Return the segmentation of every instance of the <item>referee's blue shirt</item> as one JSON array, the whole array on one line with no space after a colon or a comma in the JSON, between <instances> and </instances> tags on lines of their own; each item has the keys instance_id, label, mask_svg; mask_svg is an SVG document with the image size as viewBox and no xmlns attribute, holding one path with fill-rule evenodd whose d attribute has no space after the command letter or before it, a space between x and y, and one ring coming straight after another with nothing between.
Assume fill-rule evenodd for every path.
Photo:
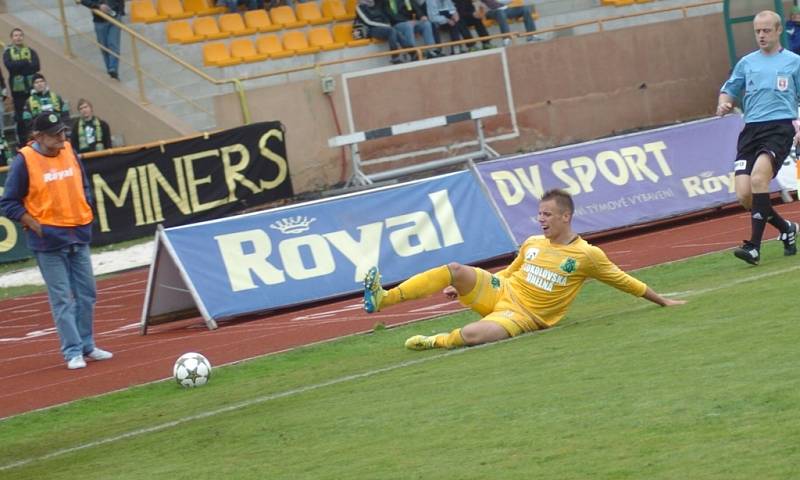
<instances>
[{"instance_id":1,"label":"referee's blue shirt","mask_svg":"<svg viewBox=\"0 0 800 480\"><path fill-rule=\"evenodd\" d=\"M745 123L761 122L775 120L794 119L798 118L798 94L800 90L800 56L786 49L781 49L777 54L765 55L760 49L745 56L736 64L730 77L721 88L721 92L739 99L744 91L743 106Z\"/></svg>"}]
</instances>

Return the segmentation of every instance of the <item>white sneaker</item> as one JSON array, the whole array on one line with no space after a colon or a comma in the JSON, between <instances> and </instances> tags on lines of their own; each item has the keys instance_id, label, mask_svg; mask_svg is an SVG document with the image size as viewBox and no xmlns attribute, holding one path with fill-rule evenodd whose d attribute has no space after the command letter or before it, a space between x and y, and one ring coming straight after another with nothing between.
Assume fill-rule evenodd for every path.
<instances>
[{"instance_id":1,"label":"white sneaker","mask_svg":"<svg viewBox=\"0 0 800 480\"><path fill-rule=\"evenodd\" d=\"M71 370L85 368L87 365L85 361L82 356L76 356L72 358L67 362L67 368Z\"/></svg>"},{"instance_id":2,"label":"white sneaker","mask_svg":"<svg viewBox=\"0 0 800 480\"><path fill-rule=\"evenodd\" d=\"M112 353L99 348L95 347L90 353L86 355L91 359L96 361L105 360L109 359L113 357Z\"/></svg>"}]
</instances>

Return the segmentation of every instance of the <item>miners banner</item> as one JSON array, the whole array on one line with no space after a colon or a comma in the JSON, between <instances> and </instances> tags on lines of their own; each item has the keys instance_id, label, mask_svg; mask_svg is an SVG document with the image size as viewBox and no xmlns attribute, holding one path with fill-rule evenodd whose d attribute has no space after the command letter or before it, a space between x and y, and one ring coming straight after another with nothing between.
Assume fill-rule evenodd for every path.
<instances>
[{"instance_id":1,"label":"miners banner","mask_svg":"<svg viewBox=\"0 0 800 480\"><path fill-rule=\"evenodd\" d=\"M211 135L149 148L131 153L91 159L84 162L93 192L96 209L93 244L100 245L141 237L154 233L158 223L168 227L217 218L292 195L285 145L283 126L278 122L265 122L241 127Z\"/></svg>"},{"instance_id":2,"label":"miners banner","mask_svg":"<svg viewBox=\"0 0 800 480\"><path fill-rule=\"evenodd\" d=\"M101 245L153 235L158 224L169 227L218 218L272 201L293 196L285 145L285 132L281 122L263 122L190 139L167 143L126 153L91 158L84 161L96 208L92 245ZM5 226L0 259L1 263L31 256L21 231L9 219L1 218L0 229Z\"/></svg>"}]
</instances>

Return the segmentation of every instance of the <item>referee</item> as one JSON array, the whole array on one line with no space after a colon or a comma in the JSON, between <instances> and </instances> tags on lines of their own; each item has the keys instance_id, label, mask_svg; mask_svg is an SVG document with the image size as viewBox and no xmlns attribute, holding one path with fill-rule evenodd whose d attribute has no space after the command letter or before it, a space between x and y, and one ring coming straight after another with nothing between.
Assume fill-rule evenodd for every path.
<instances>
[{"instance_id":1,"label":"referee","mask_svg":"<svg viewBox=\"0 0 800 480\"><path fill-rule=\"evenodd\" d=\"M800 56L781 47L780 38L783 31L781 17L772 11L762 11L755 16L753 21L755 36L759 49L745 56L736 64L730 77L722 87L718 100L717 115L721 116L731 112L735 99L742 97L745 125L738 138L736 159L734 164L735 188L738 200L745 209L751 211L751 238L733 251L736 257L752 265L759 264L761 242L766 224L771 224L782 233L780 237L784 244L784 255L795 255L797 251L796 242L799 227L797 223L785 220L772 208L769 193L769 183L776 175L793 144L800 142L800 133L796 132L793 122L798 116L798 98L800 94Z\"/></svg>"}]
</instances>

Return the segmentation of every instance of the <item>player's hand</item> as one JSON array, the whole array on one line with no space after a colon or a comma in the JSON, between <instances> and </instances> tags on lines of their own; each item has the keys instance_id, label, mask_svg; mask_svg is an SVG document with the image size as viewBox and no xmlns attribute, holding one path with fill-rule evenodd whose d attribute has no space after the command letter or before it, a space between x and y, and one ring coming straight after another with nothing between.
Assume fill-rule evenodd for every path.
<instances>
[{"instance_id":1,"label":"player's hand","mask_svg":"<svg viewBox=\"0 0 800 480\"><path fill-rule=\"evenodd\" d=\"M451 286L447 286L443 291L443 292L448 299L452 300L456 300L459 296L458 292L455 287Z\"/></svg>"},{"instance_id":2,"label":"player's hand","mask_svg":"<svg viewBox=\"0 0 800 480\"><path fill-rule=\"evenodd\" d=\"M719 116L723 116L729 113L730 113L733 108L733 104L729 102L721 102L717 107L716 114Z\"/></svg>"},{"instance_id":3,"label":"player's hand","mask_svg":"<svg viewBox=\"0 0 800 480\"><path fill-rule=\"evenodd\" d=\"M665 298L664 301L664 305L665 307L682 305L687 303L687 301L685 300L679 300L675 299Z\"/></svg>"}]
</instances>

